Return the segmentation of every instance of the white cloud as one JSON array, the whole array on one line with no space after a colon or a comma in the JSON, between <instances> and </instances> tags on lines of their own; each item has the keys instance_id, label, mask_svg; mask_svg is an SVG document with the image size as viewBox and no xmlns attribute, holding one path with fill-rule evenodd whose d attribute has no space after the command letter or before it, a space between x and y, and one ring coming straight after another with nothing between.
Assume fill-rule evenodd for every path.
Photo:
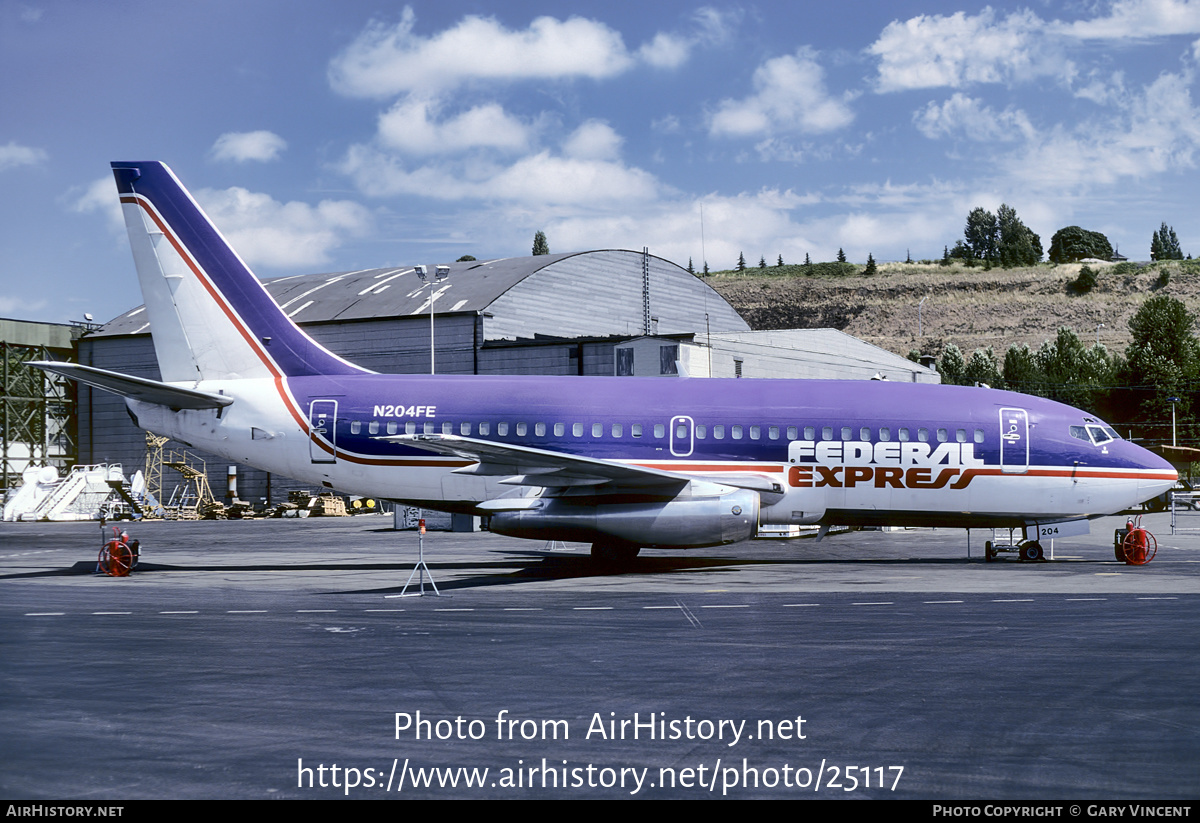
<instances>
[{"instance_id":1,"label":"white cloud","mask_svg":"<svg viewBox=\"0 0 1200 823\"><path fill-rule=\"evenodd\" d=\"M223 134L216 140L210 152L212 158L219 161L231 161L240 163L249 161L264 162L278 159L280 153L287 148L287 143L279 136L267 130L258 130L250 132L231 132Z\"/></svg>"},{"instance_id":2,"label":"white cloud","mask_svg":"<svg viewBox=\"0 0 1200 823\"><path fill-rule=\"evenodd\" d=\"M975 141L996 141L1005 142L1033 137L1034 129L1025 112L1010 107L1001 112L996 112L981 101L956 92L952 97L942 103L932 102L914 114L914 124L921 133L931 139L947 136L960 136Z\"/></svg>"},{"instance_id":3,"label":"white cloud","mask_svg":"<svg viewBox=\"0 0 1200 823\"><path fill-rule=\"evenodd\" d=\"M27 165L35 165L46 161L49 157L44 150L20 145L13 141L0 147L0 171Z\"/></svg>"},{"instance_id":4,"label":"white cloud","mask_svg":"<svg viewBox=\"0 0 1200 823\"><path fill-rule=\"evenodd\" d=\"M360 236L369 231L373 223L370 212L361 205L348 201L325 200L314 206L300 202L280 203L266 194L251 192L239 186L223 190L203 189L195 192L196 197L212 220L248 264L284 268L315 266L330 262L330 252L340 246L347 236Z\"/></svg>"},{"instance_id":5,"label":"white cloud","mask_svg":"<svg viewBox=\"0 0 1200 823\"><path fill-rule=\"evenodd\" d=\"M648 64L657 68L677 68L687 61L692 45L691 41L679 35L659 32L652 40L641 47L638 52L638 56Z\"/></svg>"},{"instance_id":6,"label":"white cloud","mask_svg":"<svg viewBox=\"0 0 1200 823\"><path fill-rule=\"evenodd\" d=\"M366 146L351 147L341 167L365 194L380 197L413 194L445 200L476 200L509 202L531 210L551 205L603 208L622 203L656 198L661 187L653 175L612 160L557 156L545 150L505 166L476 159L462 162L444 162L408 169L397 158Z\"/></svg>"},{"instance_id":7,"label":"white cloud","mask_svg":"<svg viewBox=\"0 0 1200 823\"><path fill-rule=\"evenodd\" d=\"M1085 39L1113 39L1142 38L1200 33L1200 3L1195 0L1115 0L1107 16L1070 23L1056 23L1055 30L1067 36Z\"/></svg>"},{"instance_id":8,"label":"white cloud","mask_svg":"<svg viewBox=\"0 0 1200 823\"><path fill-rule=\"evenodd\" d=\"M1047 25L1030 11L1018 11L1002 19L989 7L973 17L959 11L951 16L923 15L889 24L867 51L881 60L875 86L880 93L922 88L959 87L976 83L996 83L1034 76L1071 74L1071 66L1041 36Z\"/></svg>"},{"instance_id":9,"label":"white cloud","mask_svg":"<svg viewBox=\"0 0 1200 823\"><path fill-rule=\"evenodd\" d=\"M815 52L803 46L796 54L766 60L756 71L753 78L754 94L742 100L722 100L711 120L710 131L711 135L737 137L784 132L819 133L836 130L852 122L854 115L844 101L830 96L825 87L824 71L817 61Z\"/></svg>"},{"instance_id":10,"label":"white cloud","mask_svg":"<svg viewBox=\"0 0 1200 823\"><path fill-rule=\"evenodd\" d=\"M110 174L91 182L81 194L76 195L77 189L68 196L75 198L71 203L71 210L80 213L99 213L103 216L110 230L124 235L125 224L114 179Z\"/></svg>"},{"instance_id":11,"label":"white cloud","mask_svg":"<svg viewBox=\"0 0 1200 823\"><path fill-rule=\"evenodd\" d=\"M508 151L520 151L528 147L534 129L507 113L499 104L493 103L477 106L452 118L437 123L436 118L440 104L435 100L409 95L379 117L378 137L383 145L408 154L423 155L455 153L472 148L486 147Z\"/></svg>"},{"instance_id":12,"label":"white cloud","mask_svg":"<svg viewBox=\"0 0 1200 823\"><path fill-rule=\"evenodd\" d=\"M525 30L509 30L493 17L467 16L454 26L427 38L414 33L415 13L406 6L398 23L391 25L373 21L330 65L329 80L337 92L356 97L383 97L412 91L429 92L450 89L473 80L503 81L584 77L595 79L611 77L628 69L634 62L619 33L602 23L574 16L564 21L545 16L534 19Z\"/></svg>"},{"instance_id":13,"label":"white cloud","mask_svg":"<svg viewBox=\"0 0 1200 823\"><path fill-rule=\"evenodd\" d=\"M613 160L618 157L622 139L607 123L599 120L588 120L568 137L563 146L564 154L575 159L594 160Z\"/></svg>"}]
</instances>

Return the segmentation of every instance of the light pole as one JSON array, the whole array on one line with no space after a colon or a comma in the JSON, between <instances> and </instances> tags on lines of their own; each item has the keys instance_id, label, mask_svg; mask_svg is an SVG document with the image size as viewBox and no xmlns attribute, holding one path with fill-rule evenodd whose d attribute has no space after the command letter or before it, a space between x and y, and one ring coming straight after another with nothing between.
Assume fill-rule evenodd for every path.
<instances>
[{"instance_id":1,"label":"light pole","mask_svg":"<svg viewBox=\"0 0 1200 823\"><path fill-rule=\"evenodd\" d=\"M1173 396L1166 399L1172 404L1172 446L1177 447L1176 430L1176 405L1181 399Z\"/></svg>"},{"instance_id":2,"label":"light pole","mask_svg":"<svg viewBox=\"0 0 1200 823\"><path fill-rule=\"evenodd\" d=\"M427 267L423 265L418 265L413 268L421 282L430 286L429 300L430 312L430 375L435 374L434 318L434 310L435 288L436 284L449 277L449 265L435 265L435 279L429 280L427 276Z\"/></svg>"}]
</instances>

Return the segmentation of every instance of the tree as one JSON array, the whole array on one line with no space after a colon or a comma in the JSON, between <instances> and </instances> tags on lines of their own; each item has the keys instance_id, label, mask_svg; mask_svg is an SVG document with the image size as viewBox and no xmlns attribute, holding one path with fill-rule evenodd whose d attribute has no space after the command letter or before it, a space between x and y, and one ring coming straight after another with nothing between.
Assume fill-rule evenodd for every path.
<instances>
[{"instance_id":1,"label":"tree","mask_svg":"<svg viewBox=\"0 0 1200 823\"><path fill-rule=\"evenodd\" d=\"M1097 273L1087 265L1083 265L1080 269L1077 279L1071 283L1071 289L1078 294L1085 294L1097 285Z\"/></svg>"},{"instance_id":2,"label":"tree","mask_svg":"<svg viewBox=\"0 0 1200 823\"><path fill-rule=\"evenodd\" d=\"M1002 204L995 215L980 207L973 209L967 218L963 239L957 242L950 256L964 259L969 265L979 260L988 265L1007 267L1034 265L1041 259L1043 252L1040 237L1021 222L1012 206Z\"/></svg>"},{"instance_id":3,"label":"tree","mask_svg":"<svg viewBox=\"0 0 1200 823\"><path fill-rule=\"evenodd\" d=\"M1113 250L1108 238L1102 233L1086 230L1078 226L1069 226L1058 230L1052 237L1049 253L1049 260L1054 263L1076 262L1085 258L1093 258L1106 261L1112 258Z\"/></svg>"},{"instance_id":4,"label":"tree","mask_svg":"<svg viewBox=\"0 0 1200 823\"><path fill-rule=\"evenodd\" d=\"M737 271L745 271L746 267L745 259L744 254L740 252L736 268Z\"/></svg>"},{"instance_id":5,"label":"tree","mask_svg":"<svg viewBox=\"0 0 1200 823\"><path fill-rule=\"evenodd\" d=\"M1003 373L1004 386L1010 390L1030 394L1040 395L1042 391L1043 377L1037 366L1034 355L1028 345L1021 345L1011 344L1005 354Z\"/></svg>"},{"instance_id":6,"label":"tree","mask_svg":"<svg viewBox=\"0 0 1200 823\"><path fill-rule=\"evenodd\" d=\"M999 364L991 346L986 349L977 349L972 355L963 372L963 382L968 385L972 385L980 383L992 387L1000 387L1002 379Z\"/></svg>"},{"instance_id":7,"label":"tree","mask_svg":"<svg viewBox=\"0 0 1200 823\"><path fill-rule=\"evenodd\" d=\"M476 261L476 258L471 255L467 254L460 257L456 262L467 262Z\"/></svg>"},{"instance_id":8,"label":"tree","mask_svg":"<svg viewBox=\"0 0 1200 823\"><path fill-rule=\"evenodd\" d=\"M710 272L709 271L709 267L706 261L705 262L703 266L703 274L707 276Z\"/></svg>"},{"instance_id":9,"label":"tree","mask_svg":"<svg viewBox=\"0 0 1200 823\"><path fill-rule=\"evenodd\" d=\"M877 267L875 262L871 253L869 252L866 266L862 273L864 275L875 275L877 272Z\"/></svg>"},{"instance_id":10,"label":"tree","mask_svg":"<svg viewBox=\"0 0 1200 823\"><path fill-rule=\"evenodd\" d=\"M780 253L777 260L776 267L781 267L784 265L782 257Z\"/></svg>"},{"instance_id":11,"label":"tree","mask_svg":"<svg viewBox=\"0 0 1200 823\"><path fill-rule=\"evenodd\" d=\"M758 266L761 270L766 268L765 256L760 256L760 260Z\"/></svg>"},{"instance_id":12,"label":"tree","mask_svg":"<svg viewBox=\"0 0 1200 823\"><path fill-rule=\"evenodd\" d=\"M843 263L847 262L847 259L843 249L839 247L837 257L837 261Z\"/></svg>"},{"instance_id":13,"label":"tree","mask_svg":"<svg viewBox=\"0 0 1200 823\"><path fill-rule=\"evenodd\" d=\"M547 239L544 231L538 230L535 234L532 252L533 256L546 255L550 253Z\"/></svg>"},{"instance_id":14,"label":"tree","mask_svg":"<svg viewBox=\"0 0 1200 823\"><path fill-rule=\"evenodd\" d=\"M1179 242L1173 227L1168 227L1164 221L1159 230L1153 234L1151 246L1151 260L1180 260L1184 259Z\"/></svg>"},{"instance_id":15,"label":"tree","mask_svg":"<svg viewBox=\"0 0 1200 823\"><path fill-rule=\"evenodd\" d=\"M906 249L906 260L905 262L909 264L913 263L913 261L911 257L911 251L908 249Z\"/></svg>"},{"instance_id":16,"label":"tree","mask_svg":"<svg viewBox=\"0 0 1200 823\"><path fill-rule=\"evenodd\" d=\"M689 257L688 265L687 267L687 271L692 274L696 274L693 266L693 261L691 257Z\"/></svg>"},{"instance_id":17,"label":"tree","mask_svg":"<svg viewBox=\"0 0 1200 823\"><path fill-rule=\"evenodd\" d=\"M948 246L944 246L944 252L940 265L948 267L951 263L951 254Z\"/></svg>"},{"instance_id":18,"label":"tree","mask_svg":"<svg viewBox=\"0 0 1200 823\"><path fill-rule=\"evenodd\" d=\"M961 351L955 344L951 343L946 346L938 363L937 369L941 377L942 383L946 384L961 385L966 368L966 363Z\"/></svg>"},{"instance_id":19,"label":"tree","mask_svg":"<svg viewBox=\"0 0 1200 823\"><path fill-rule=\"evenodd\" d=\"M812 263L811 262L810 256L806 251L804 265L808 267L811 267Z\"/></svg>"}]
</instances>

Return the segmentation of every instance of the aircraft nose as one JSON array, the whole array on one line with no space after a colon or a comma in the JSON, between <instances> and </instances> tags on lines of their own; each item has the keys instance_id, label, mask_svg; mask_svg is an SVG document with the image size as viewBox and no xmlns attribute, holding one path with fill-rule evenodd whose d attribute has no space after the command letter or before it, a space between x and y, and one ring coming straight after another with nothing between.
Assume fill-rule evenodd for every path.
<instances>
[{"instance_id":1,"label":"aircraft nose","mask_svg":"<svg viewBox=\"0 0 1200 823\"><path fill-rule=\"evenodd\" d=\"M1138 446L1139 452L1139 465L1147 471L1139 481L1139 495L1145 500L1162 494L1173 488L1178 480L1178 474L1175 468L1166 459Z\"/></svg>"}]
</instances>

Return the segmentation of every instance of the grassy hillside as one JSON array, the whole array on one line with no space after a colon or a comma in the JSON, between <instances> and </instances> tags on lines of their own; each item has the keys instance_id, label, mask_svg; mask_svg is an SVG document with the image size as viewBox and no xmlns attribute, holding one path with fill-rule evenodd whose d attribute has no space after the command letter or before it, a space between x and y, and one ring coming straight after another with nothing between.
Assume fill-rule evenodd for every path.
<instances>
[{"instance_id":1,"label":"grassy hillside","mask_svg":"<svg viewBox=\"0 0 1200 823\"><path fill-rule=\"evenodd\" d=\"M1184 301L1191 311L1200 313L1200 261L1168 261L1151 264L1089 264L1099 275L1095 289L1079 295L1069 286L1079 274L1080 264L1041 264L1029 268L985 270L957 265L881 263L875 276L861 276L862 264L843 267L853 274L805 274L804 266L713 272L705 280L739 311L753 329L833 327L902 355L915 348L937 352L945 343L954 342L968 355L978 347L993 346L999 358L1010 344L1027 344L1036 349L1065 325L1073 329L1085 343L1095 343L1097 325L1103 323L1099 340L1111 351L1123 352L1129 340L1128 321L1148 296L1160 291ZM926 296L921 313L922 335L918 336L918 303ZM822 264L820 269L837 271L837 264Z\"/></svg>"}]
</instances>

